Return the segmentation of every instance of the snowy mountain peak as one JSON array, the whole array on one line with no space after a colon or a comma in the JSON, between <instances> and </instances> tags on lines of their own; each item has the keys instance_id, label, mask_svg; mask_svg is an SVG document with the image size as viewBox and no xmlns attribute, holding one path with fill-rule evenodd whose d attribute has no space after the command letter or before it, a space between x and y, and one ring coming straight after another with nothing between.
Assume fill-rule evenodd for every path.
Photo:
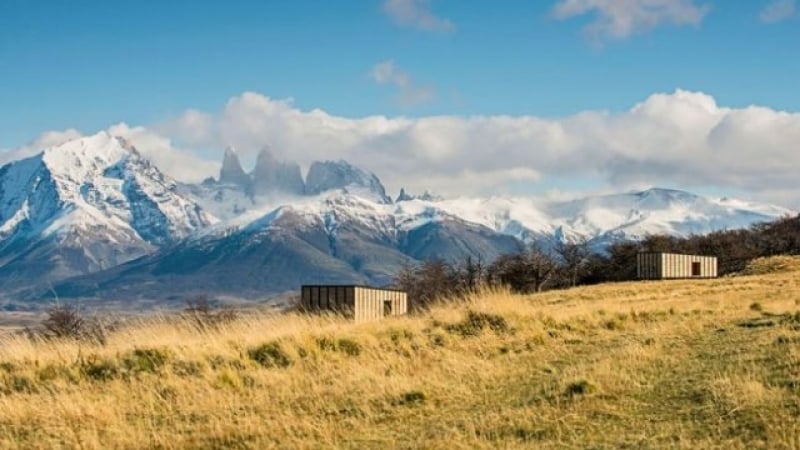
<instances>
[{"instance_id":1,"label":"snowy mountain peak","mask_svg":"<svg viewBox=\"0 0 800 450\"><path fill-rule=\"evenodd\" d=\"M315 195L327 191L337 189L350 193L363 196L366 198L373 199L379 203L390 204L391 200L386 194L384 187L376 175L359 168L344 160L329 161L317 161L312 163L306 178L306 194Z\"/></svg>"},{"instance_id":2,"label":"snowy mountain peak","mask_svg":"<svg viewBox=\"0 0 800 450\"><path fill-rule=\"evenodd\" d=\"M16 261L24 261L24 250L27 245L40 246L42 239L51 246L49 263L64 258L57 264L62 270L83 272L115 264L151 252L154 247L180 239L216 221L208 215L193 201L176 193L176 182L165 176L153 165L136 151L130 142L104 132L74 140L44 150L38 155L0 167L0 259L11 243L15 242Z\"/></svg>"}]
</instances>

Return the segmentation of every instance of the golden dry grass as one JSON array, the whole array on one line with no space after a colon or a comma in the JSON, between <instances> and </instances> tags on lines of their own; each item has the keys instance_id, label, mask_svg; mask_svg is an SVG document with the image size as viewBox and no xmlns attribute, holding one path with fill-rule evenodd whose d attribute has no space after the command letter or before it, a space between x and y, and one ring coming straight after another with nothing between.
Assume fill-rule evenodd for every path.
<instances>
[{"instance_id":1,"label":"golden dry grass","mask_svg":"<svg viewBox=\"0 0 800 450\"><path fill-rule=\"evenodd\" d=\"M112 334L105 347L67 342L31 342L23 338L7 338L0 343L0 448L624 448L800 448L800 271L785 271L773 274L712 280L608 284L520 297L501 291L485 292L460 303L438 306L427 314L376 323L353 324L336 318L275 315L249 316L217 331L199 331L188 323L166 318L147 321Z\"/></svg>"}]
</instances>

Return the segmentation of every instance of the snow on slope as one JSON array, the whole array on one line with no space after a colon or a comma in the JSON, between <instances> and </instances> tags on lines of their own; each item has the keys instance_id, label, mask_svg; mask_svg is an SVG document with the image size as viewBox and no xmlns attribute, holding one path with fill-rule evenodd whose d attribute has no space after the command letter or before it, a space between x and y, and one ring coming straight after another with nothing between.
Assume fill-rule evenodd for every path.
<instances>
[{"instance_id":1,"label":"snow on slope","mask_svg":"<svg viewBox=\"0 0 800 450\"><path fill-rule=\"evenodd\" d=\"M25 241L34 247L37 242L48 240L56 243L52 251L67 247L82 253L83 257L101 269L150 252L156 247L182 238L215 222L215 218L207 214L193 201L178 194L175 182L164 175L125 140L103 133L78 139L47 149L35 156L8 164L0 169L0 252L9 253L10 244L16 242L15 251L25 247ZM72 261L73 265L86 266L82 261Z\"/></svg>"},{"instance_id":2,"label":"snow on slope","mask_svg":"<svg viewBox=\"0 0 800 450\"><path fill-rule=\"evenodd\" d=\"M335 230L337 222L351 221L384 236L390 237L419 228L432 222L458 220L483 226L497 233L512 236L524 241L536 239L562 239L576 237L602 241L619 238L641 239L649 234L667 234L681 236L707 233L718 230L747 227L754 223L773 220L793 212L783 208L727 199L712 199L681 191L654 188L640 192L590 197L576 200L556 202L532 198L460 198L444 200L429 200L413 199L389 204L341 191L329 191L316 196L297 198L290 203L282 205L265 205L224 224L253 230L267 227L284 212L291 211L309 223L320 221L331 224L331 230Z\"/></svg>"}]
</instances>

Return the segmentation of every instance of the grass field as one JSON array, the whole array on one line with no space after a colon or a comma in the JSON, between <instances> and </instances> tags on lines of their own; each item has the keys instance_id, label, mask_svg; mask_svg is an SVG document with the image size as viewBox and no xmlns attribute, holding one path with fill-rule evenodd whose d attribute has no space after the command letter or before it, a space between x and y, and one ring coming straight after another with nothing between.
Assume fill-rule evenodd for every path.
<instances>
[{"instance_id":1,"label":"grass field","mask_svg":"<svg viewBox=\"0 0 800 450\"><path fill-rule=\"evenodd\" d=\"M149 320L113 333L105 346L60 342L32 342L17 336L0 342L0 448L498 448L800 448L800 266L795 259L760 261L750 269L755 275L712 280L608 284L520 297L501 291L480 293L464 302L438 306L426 314L376 323L353 324L339 319L278 314L250 316L211 332L174 319Z\"/></svg>"}]
</instances>

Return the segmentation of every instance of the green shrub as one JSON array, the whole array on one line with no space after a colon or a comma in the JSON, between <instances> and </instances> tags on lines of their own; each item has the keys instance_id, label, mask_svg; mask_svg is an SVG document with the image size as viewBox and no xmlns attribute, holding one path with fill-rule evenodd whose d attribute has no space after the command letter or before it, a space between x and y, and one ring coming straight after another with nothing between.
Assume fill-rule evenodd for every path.
<instances>
[{"instance_id":1,"label":"green shrub","mask_svg":"<svg viewBox=\"0 0 800 450\"><path fill-rule=\"evenodd\" d=\"M351 339L345 338L340 338L337 343L337 350L349 356L358 356L361 352L361 346L355 341Z\"/></svg>"},{"instance_id":2,"label":"green shrub","mask_svg":"<svg viewBox=\"0 0 800 450\"><path fill-rule=\"evenodd\" d=\"M499 315L472 311L468 311L466 318L460 322L446 325L445 330L453 334L457 334L465 337L470 336L478 336L486 327L498 334L508 333L510 329L505 319Z\"/></svg>"},{"instance_id":3,"label":"green shrub","mask_svg":"<svg viewBox=\"0 0 800 450\"><path fill-rule=\"evenodd\" d=\"M5 379L4 393L8 394L15 393L37 393L36 382L27 376L21 375L12 375Z\"/></svg>"},{"instance_id":4,"label":"green shrub","mask_svg":"<svg viewBox=\"0 0 800 450\"><path fill-rule=\"evenodd\" d=\"M120 359L125 370L132 373L148 373L155 374L160 373L166 364L170 357L170 353L167 349L151 348L144 348L140 349L135 349L122 355Z\"/></svg>"},{"instance_id":5,"label":"green shrub","mask_svg":"<svg viewBox=\"0 0 800 450\"><path fill-rule=\"evenodd\" d=\"M321 351L339 352L349 356L358 356L361 352L361 346L355 340L348 338L341 338L337 340L327 337L320 337L316 339L317 346Z\"/></svg>"},{"instance_id":6,"label":"green shrub","mask_svg":"<svg viewBox=\"0 0 800 450\"><path fill-rule=\"evenodd\" d=\"M270 342L248 349L248 354L249 358L266 368L270 368L274 367L283 368L289 367L292 363L290 358L280 346L278 342Z\"/></svg>"}]
</instances>

